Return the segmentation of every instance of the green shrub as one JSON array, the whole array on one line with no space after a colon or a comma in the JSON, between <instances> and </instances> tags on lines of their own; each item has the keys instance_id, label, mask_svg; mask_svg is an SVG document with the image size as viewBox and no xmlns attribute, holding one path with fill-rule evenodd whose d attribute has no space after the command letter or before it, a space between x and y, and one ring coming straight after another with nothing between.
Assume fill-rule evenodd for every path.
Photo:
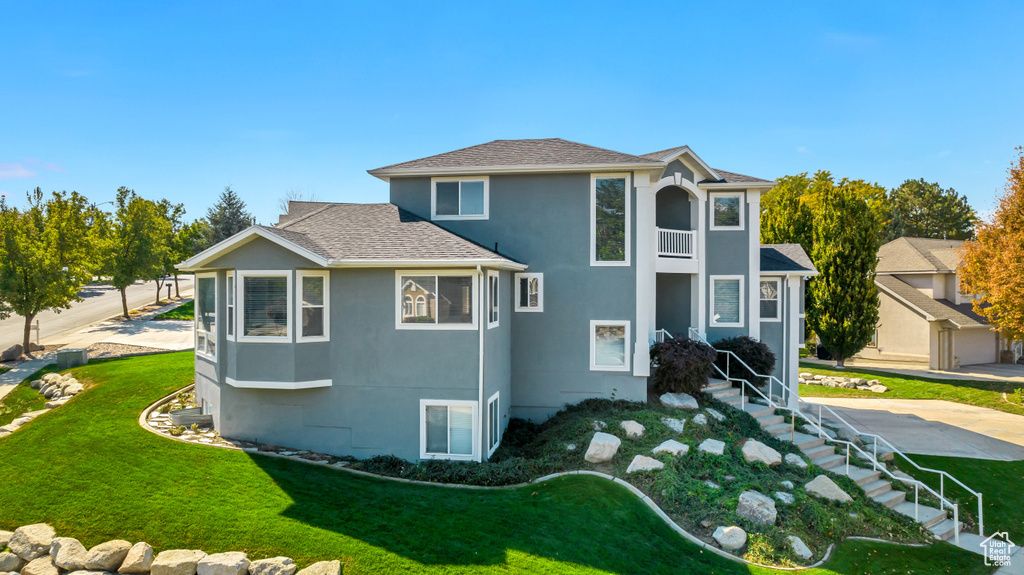
<instances>
[{"instance_id":1,"label":"green shrub","mask_svg":"<svg viewBox=\"0 0 1024 575\"><path fill-rule=\"evenodd\" d=\"M751 383L759 386L766 383L763 378L757 377L733 358L729 358L725 351L731 351L758 374L768 375L773 372L776 361L775 356L766 344L745 335L735 337L722 339L712 344L716 350L720 351L715 362L722 371L728 373L730 377L745 379ZM729 371L725 370L728 362Z\"/></svg>"},{"instance_id":2,"label":"green shrub","mask_svg":"<svg viewBox=\"0 0 1024 575\"><path fill-rule=\"evenodd\" d=\"M653 344L651 351L653 373L652 378L653 387L657 393L686 393L693 394L701 391L708 384L708 380L712 373L716 355L715 350L702 342L690 339L680 339L676 338Z\"/></svg>"},{"instance_id":3,"label":"green shrub","mask_svg":"<svg viewBox=\"0 0 1024 575\"><path fill-rule=\"evenodd\" d=\"M169 431L170 435L177 437L181 435L185 432L186 428L183 426L170 427Z\"/></svg>"},{"instance_id":4,"label":"green shrub","mask_svg":"<svg viewBox=\"0 0 1024 575\"><path fill-rule=\"evenodd\" d=\"M375 457L352 464L351 468L381 475L426 482L462 484L467 485L490 486L510 485L529 482L533 475L527 462L520 458L509 458L499 462L460 462L444 460L432 460L419 463L411 463L391 455Z\"/></svg>"}]
</instances>

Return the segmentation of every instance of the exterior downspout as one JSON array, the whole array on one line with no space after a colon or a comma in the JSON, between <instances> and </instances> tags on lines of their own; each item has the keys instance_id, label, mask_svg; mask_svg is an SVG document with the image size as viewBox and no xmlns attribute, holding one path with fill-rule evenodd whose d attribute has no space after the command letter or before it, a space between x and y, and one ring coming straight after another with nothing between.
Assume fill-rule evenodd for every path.
<instances>
[{"instance_id":1,"label":"exterior downspout","mask_svg":"<svg viewBox=\"0 0 1024 575\"><path fill-rule=\"evenodd\" d=\"M478 288L478 329L479 333L478 390L478 409L479 419L476 424L477 429L479 450L478 461L483 462L483 453L486 448L484 435L486 407L484 403L484 386L485 382L484 375L484 331L486 307L483 295L485 279L481 266L477 264Z\"/></svg>"}]
</instances>

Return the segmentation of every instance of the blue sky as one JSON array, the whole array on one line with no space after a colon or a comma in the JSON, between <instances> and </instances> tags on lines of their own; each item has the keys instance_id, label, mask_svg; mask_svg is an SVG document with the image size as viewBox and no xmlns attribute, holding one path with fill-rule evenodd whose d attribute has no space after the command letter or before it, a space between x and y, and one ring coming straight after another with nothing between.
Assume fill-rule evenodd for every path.
<instances>
[{"instance_id":1,"label":"blue sky","mask_svg":"<svg viewBox=\"0 0 1024 575\"><path fill-rule=\"evenodd\" d=\"M278 199L291 189L329 201L387 202L387 186L365 170L496 139L558 137L637 154L687 144L712 166L766 178L820 169L893 187L908 178L924 178L965 193L976 208L987 211L1024 136L1023 2L858 2L772 3L430 2L399 3L241 2L86 3L2 2L0 88L0 190L18 203L29 188L78 190L97 202L113 199L117 186L129 186L144 196L184 202L191 218L201 216L227 184L241 194L261 223L276 221Z\"/></svg>"}]
</instances>

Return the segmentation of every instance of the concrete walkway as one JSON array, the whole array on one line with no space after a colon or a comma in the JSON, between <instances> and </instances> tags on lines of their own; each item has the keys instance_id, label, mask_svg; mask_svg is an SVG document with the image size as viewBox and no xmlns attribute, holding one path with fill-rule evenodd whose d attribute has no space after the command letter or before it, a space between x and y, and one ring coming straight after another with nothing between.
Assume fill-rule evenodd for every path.
<instances>
[{"instance_id":1,"label":"concrete walkway","mask_svg":"<svg viewBox=\"0 0 1024 575\"><path fill-rule=\"evenodd\" d=\"M990 409L941 400L925 400L858 398L802 398L809 404L818 403L831 406L833 410L861 431L878 434L906 453L985 459L1007 461L1024 459L1024 417Z\"/></svg>"},{"instance_id":2,"label":"concrete walkway","mask_svg":"<svg viewBox=\"0 0 1024 575\"><path fill-rule=\"evenodd\" d=\"M936 379L970 380L977 381L1002 381L1018 383L1024 383L1024 365L993 363L966 366L956 370L945 371L929 369L928 364L862 360L858 359L847 359L846 368L852 371L859 369L869 369L873 371L883 371L898 375ZM802 358L801 363L811 364L825 368L835 368L835 361L819 360L815 358Z\"/></svg>"}]
</instances>

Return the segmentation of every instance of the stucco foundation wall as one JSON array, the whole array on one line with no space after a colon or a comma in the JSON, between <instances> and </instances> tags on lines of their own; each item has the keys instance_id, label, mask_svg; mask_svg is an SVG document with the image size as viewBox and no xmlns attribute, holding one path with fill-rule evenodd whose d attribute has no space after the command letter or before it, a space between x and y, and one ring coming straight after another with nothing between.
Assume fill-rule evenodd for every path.
<instances>
[{"instance_id":1,"label":"stucco foundation wall","mask_svg":"<svg viewBox=\"0 0 1024 575\"><path fill-rule=\"evenodd\" d=\"M877 342L877 348L867 347L855 356L867 359L918 361L928 361L930 351L931 329L928 321L884 292L880 291L879 324Z\"/></svg>"},{"instance_id":2,"label":"stucco foundation wall","mask_svg":"<svg viewBox=\"0 0 1024 575\"><path fill-rule=\"evenodd\" d=\"M976 329L960 329L954 333L955 354L959 361L961 366L988 363L999 363L999 342L997 333L985 328Z\"/></svg>"}]
</instances>

